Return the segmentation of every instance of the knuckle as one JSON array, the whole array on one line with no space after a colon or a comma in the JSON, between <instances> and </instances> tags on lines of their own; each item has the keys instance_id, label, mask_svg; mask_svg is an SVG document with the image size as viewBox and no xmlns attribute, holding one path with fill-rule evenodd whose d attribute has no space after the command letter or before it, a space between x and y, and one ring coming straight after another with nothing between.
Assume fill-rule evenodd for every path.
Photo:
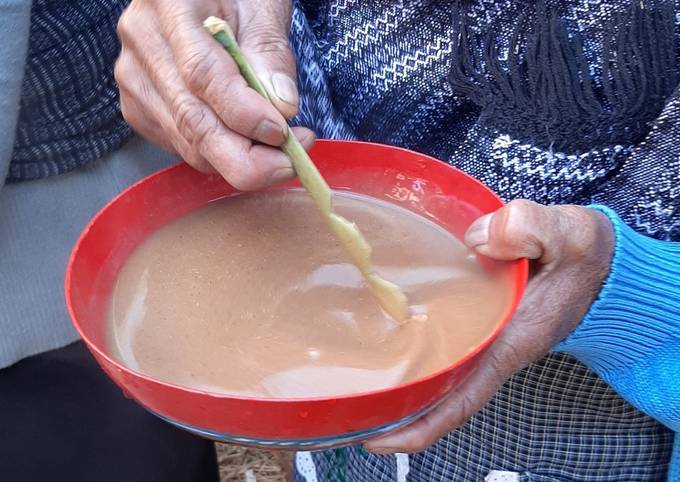
<instances>
[{"instance_id":1,"label":"knuckle","mask_svg":"<svg viewBox=\"0 0 680 482\"><path fill-rule=\"evenodd\" d=\"M216 129L208 129L203 132L202 137L194 141L193 145L199 155L219 171L231 186L240 191L252 191L258 189L263 186L262 178L256 170L249 168L252 164L247 150L233 147L228 151L215 152L210 138L217 134Z\"/></svg>"},{"instance_id":2,"label":"knuckle","mask_svg":"<svg viewBox=\"0 0 680 482\"><path fill-rule=\"evenodd\" d=\"M119 37L122 42L126 40L127 32L128 34L128 29L127 25L129 20L128 21L129 9L131 7L127 7L121 14L117 23L116 27L116 31Z\"/></svg>"},{"instance_id":3,"label":"knuckle","mask_svg":"<svg viewBox=\"0 0 680 482\"><path fill-rule=\"evenodd\" d=\"M499 345L501 348L502 355L495 352L492 355L492 360L494 360L495 371L497 372L500 378L505 378L510 373L523 367L525 364L524 356L516 346L515 344L507 340L499 340Z\"/></svg>"},{"instance_id":4,"label":"knuckle","mask_svg":"<svg viewBox=\"0 0 680 482\"><path fill-rule=\"evenodd\" d=\"M128 97L121 94L120 105L121 114L125 120L131 127L135 128L136 120L134 114L134 110L130 104Z\"/></svg>"},{"instance_id":5,"label":"knuckle","mask_svg":"<svg viewBox=\"0 0 680 482\"><path fill-rule=\"evenodd\" d=\"M159 34L154 29L156 23L154 18L146 11L147 7L143 6L138 2L133 1L122 13L118 21L116 28L117 34L123 49L127 49L137 56L144 57L148 49L148 39Z\"/></svg>"},{"instance_id":6,"label":"knuckle","mask_svg":"<svg viewBox=\"0 0 680 482\"><path fill-rule=\"evenodd\" d=\"M213 137L217 135L218 127L216 122L208 121L206 116L204 114L201 121L196 129L195 134L193 141L193 146L198 146L201 151L203 151L203 146L208 145Z\"/></svg>"},{"instance_id":7,"label":"knuckle","mask_svg":"<svg viewBox=\"0 0 680 482\"><path fill-rule=\"evenodd\" d=\"M215 60L201 51L194 51L187 55L186 59L181 62L179 69L182 76L190 89L195 92L205 92L208 88L213 80L214 76L214 71L216 64Z\"/></svg>"},{"instance_id":8,"label":"knuckle","mask_svg":"<svg viewBox=\"0 0 680 482\"><path fill-rule=\"evenodd\" d=\"M288 39L285 35L278 31L278 27L268 22L261 22L256 24L252 24L247 28L249 42L252 49L258 53L273 53L282 55L287 55L290 49Z\"/></svg>"},{"instance_id":9,"label":"knuckle","mask_svg":"<svg viewBox=\"0 0 680 482\"><path fill-rule=\"evenodd\" d=\"M506 208L508 211L508 217L518 218L516 219L522 220L530 216L530 214L538 205L531 201L523 199L514 200L507 204Z\"/></svg>"},{"instance_id":10,"label":"knuckle","mask_svg":"<svg viewBox=\"0 0 680 482\"><path fill-rule=\"evenodd\" d=\"M182 155L185 162L198 171L205 173L208 173L212 171L211 166L208 161L203 158L200 154L187 150Z\"/></svg>"},{"instance_id":11,"label":"knuckle","mask_svg":"<svg viewBox=\"0 0 680 482\"><path fill-rule=\"evenodd\" d=\"M248 109L244 102L244 96L247 91L241 93L239 83L241 77L228 76L219 81L219 87L215 84L218 82L213 79L206 85L203 94L208 98L218 114L226 124L232 127L240 126L242 129L248 122Z\"/></svg>"},{"instance_id":12,"label":"knuckle","mask_svg":"<svg viewBox=\"0 0 680 482\"><path fill-rule=\"evenodd\" d=\"M508 362L507 358L500 356L499 352L495 350L492 350L489 355L488 361L490 369L500 377L501 377L505 374L507 370ZM470 398L467 395L461 399L461 405L467 404L468 409L471 402Z\"/></svg>"},{"instance_id":13,"label":"knuckle","mask_svg":"<svg viewBox=\"0 0 680 482\"><path fill-rule=\"evenodd\" d=\"M411 431L395 444L393 449L399 452L411 454L427 450L430 446L436 442L439 437L435 434L431 433L432 427L429 423L424 426Z\"/></svg>"},{"instance_id":14,"label":"knuckle","mask_svg":"<svg viewBox=\"0 0 680 482\"><path fill-rule=\"evenodd\" d=\"M538 241L532 226L536 221L535 211L539 206L535 203L525 200L516 200L509 203L504 209L503 215L501 216L500 237L502 243L514 250L524 252L531 249L531 247L536 245Z\"/></svg>"},{"instance_id":15,"label":"knuckle","mask_svg":"<svg viewBox=\"0 0 680 482\"><path fill-rule=\"evenodd\" d=\"M123 65L120 61L116 63L115 70L115 76L117 84L118 84L120 108L121 114L127 123L131 125L133 128L137 128L136 124L137 122L137 110L135 106L136 102L135 96L127 84L125 72L120 69L124 69Z\"/></svg>"},{"instance_id":16,"label":"knuckle","mask_svg":"<svg viewBox=\"0 0 680 482\"><path fill-rule=\"evenodd\" d=\"M119 57L114 66L114 78L117 84L120 85L124 83L127 77L127 66L123 64L126 62L124 58L125 54L122 51Z\"/></svg>"},{"instance_id":17,"label":"knuckle","mask_svg":"<svg viewBox=\"0 0 680 482\"><path fill-rule=\"evenodd\" d=\"M199 145L204 142L207 137L215 131L216 127L213 123L209 121L207 114L198 101L187 96L180 96L173 104L172 113L178 130L187 140L191 145Z\"/></svg>"},{"instance_id":18,"label":"knuckle","mask_svg":"<svg viewBox=\"0 0 680 482\"><path fill-rule=\"evenodd\" d=\"M129 44L134 37L134 33L138 30L139 26L137 9L135 8L136 4L134 2L123 11L116 26L117 33L123 45Z\"/></svg>"},{"instance_id":19,"label":"knuckle","mask_svg":"<svg viewBox=\"0 0 680 482\"><path fill-rule=\"evenodd\" d=\"M597 259L603 256L601 250L603 243L611 232L610 224L605 215L586 208L578 207L565 207L571 228L565 234L569 238L568 248L569 254L577 259Z\"/></svg>"},{"instance_id":20,"label":"knuckle","mask_svg":"<svg viewBox=\"0 0 680 482\"><path fill-rule=\"evenodd\" d=\"M474 415L475 411L475 405L471 395L467 393L461 394L458 404L458 410L456 414L452 417L455 421L457 425L463 424L468 419Z\"/></svg>"},{"instance_id":21,"label":"knuckle","mask_svg":"<svg viewBox=\"0 0 680 482\"><path fill-rule=\"evenodd\" d=\"M429 434L418 432L411 436L401 448L401 451L408 453L415 453L423 451L430 447L435 441L435 437L429 435Z\"/></svg>"},{"instance_id":22,"label":"knuckle","mask_svg":"<svg viewBox=\"0 0 680 482\"><path fill-rule=\"evenodd\" d=\"M254 47L258 53L276 54L282 57L286 56L289 52L289 46L287 40L277 37L271 36L267 38L261 38L255 43Z\"/></svg>"},{"instance_id":23,"label":"knuckle","mask_svg":"<svg viewBox=\"0 0 680 482\"><path fill-rule=\"evenodd\" d=\"M260 183L249 172L245 172L241 170L236 170L232 169L226 176L227 181L235 188L241 191L251 191L256 189L260 187Z\"/></svg>"},{"instance_id":24,"label":"knuckle","mask_svg":"<svg viewBox=\"0 0 680 482\"><path fill-rule=\"evenodd\" d=\"M135 72L133 68L133 62L131 61L130 54L127 49L123 48L114 66L114 78L119 87L126 87L131 80L135 78Z\"/></svg>"}]
</instances>

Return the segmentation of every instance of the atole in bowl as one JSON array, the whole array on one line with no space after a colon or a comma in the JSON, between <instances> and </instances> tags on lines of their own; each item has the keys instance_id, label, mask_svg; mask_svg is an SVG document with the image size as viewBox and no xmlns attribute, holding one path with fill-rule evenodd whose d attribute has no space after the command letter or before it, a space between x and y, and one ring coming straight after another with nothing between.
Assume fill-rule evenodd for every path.
<instances>
[{"instance_id":1,"label":"atole in bowl","mask_svg":"<svg viewBox=\"0 0 680 482\"><path fill-rule=\"evenodd\" d=\"M74 325L101 367L126 394L151 412L169 422L198 435L224 442L272 448L309 450L358 443L406 424L425 413L463 380L479 362L480 355L506 325L517 307L527 280L527 262L523 260L507 264L511 297L507 307L480 341L452 363L436 372L387 388L329 396L287 398L237 395L185 387L155 378L126 366L107 349L109 302L119 271L140 243L156 230L213 201L240 194L219 176L202 174L182 163L147 177L122 193L101 210L84 230L73 250L67 269L65 288L66 300ZM474 219L502 207L502 201L484 185L464 173L437 160L408 150L369 143L321 140L316 143L310 155L333 190L355 192L389 202L431 220L460 240ZM272 189L288 189L298 186L295 181ZM479 258L481 266L491 266L496 262Z\"/></svg>"}]
</instances>

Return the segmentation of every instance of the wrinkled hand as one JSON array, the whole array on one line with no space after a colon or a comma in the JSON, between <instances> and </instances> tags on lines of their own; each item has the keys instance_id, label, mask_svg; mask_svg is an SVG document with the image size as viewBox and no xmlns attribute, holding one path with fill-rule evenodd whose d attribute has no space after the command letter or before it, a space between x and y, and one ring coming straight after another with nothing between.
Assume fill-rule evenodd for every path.
<instances>
[{"instance_id":1,"label":"wrinkled hand","mask_svg":"<svg viewBox=\"0 0 680 482\"><path fill-rule=\"evenodd\" d=\"M376 453L415 452L423 450L451 431L463 424L486 404L489 400L513 374L547 354L550 349L574 330L596 297L608 273L613 250L614 238L611 224L605 215L591 209L574 206L559 206L547 207L526 201L514 201L493 214L482 217L471 226L466 235L466 244L481 254L499 260L513 260L524 258L532 259L532 275L522 302L514 317L499 337L482 356L479 367L438 406L432 411L405 428L366 443L366 448Z\"/></svg>"},{"instance_id":2,"label":"wrinkled hand","mask_svg":"<svg viewBox=\"0 0 680 482\"><path fill-rule=\"evenodd\" d=\"M294 117L298 108L298 95L295 80L295 62L288 43L291 9L291 0L180 0L174 1L152 0L133 0L121 17L117 28L123 46L114 72L121 92L121 108L124 117L133 128L148 139L173 152L178 152L191 166L206 172L217 171L237 189L255 189L293 177L294 173L288 159L281 151L269 146L280 146L285 140L287 129L286 118ZM248 87L231 57L202 27L203 20L210 15L218 16L228 21L248 59L272 95L275 107ZM313 133L306 129L295 129L296 134L308 149L313 142Z\"/></svg>"}]
</instances>

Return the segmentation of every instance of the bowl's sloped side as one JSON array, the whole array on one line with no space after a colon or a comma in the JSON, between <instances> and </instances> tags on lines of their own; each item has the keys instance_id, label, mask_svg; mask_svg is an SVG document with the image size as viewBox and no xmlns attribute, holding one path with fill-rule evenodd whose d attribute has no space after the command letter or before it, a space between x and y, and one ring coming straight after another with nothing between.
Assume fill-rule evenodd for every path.
<instances>
[{"instance_id":1,"label":"bowl's sloped side","mask_svg":"<svg viewBox=\"0 0 680 482\"><path fill-rule=\"evenodd\" d=\"M103 208L84 229L73 250L66 270L65 289L66 303L75 327L91 349L106 352L107 321L110 296L118 271L127 258L140 242L158 228L214 199L236 192L219 177L203 175L184 165L177 165L151 175L121 193Z\"/></svg>"},{"instance_id":2,"label":"bowl's sloped side","mask_svg":"<svg viewBox=\"0 0 680 482\"><path fill-rule=\"evenodd\" d=\"M313 441L368 431L404 420L434 404L449 390L455 387L478 363L479 353L493 340L508 321L520 300L527 276L527 261L515 262L512 267L515 286L514 301L487 339L462 359L438 373L393 388L324 399L260 399L222 395L192 390L156 380L127 368L110 356L106 343L107 335L109 296L118 271L133 249L155 229L211 201L238 193L220 178L198 173L183 163L146 178L127 190L102 209L83 232L73 251L67 270L65 288L66 300L74 325L105 372L131 397L154 413L173 421L205 431L253 440ZM432 158L401 149L349 141L318 141L311 156L334 189L348 189L387 200L434 220L460 238L478 215L494 211L502 205L501 200L486 187L463 173Z\"/></svg>"},{"instance_id":3,"label":"bowl's sloped side","mask_svg":"<svg viewBox=\"0 0 680 482\"><path fill-rule=\"evenodd\" d=\"M225 435L237 441L240 437L244 443L248 440L282 441L301 444L313 442L316 447L325 439L330 439L352 433L368 433L377 428L386 426L420 412L436 403L443 395L462 381L475 365L475 359L468 360L464 365L433 377L394 389L388 389L371 393L324 399L299 400L253 399L225 396L184 389L143 377L121 369L109 359L94 351L95 357L104 370L123 390L125 394L153 412L173 421L207 431Z\"/></svg>"}]
</instances>

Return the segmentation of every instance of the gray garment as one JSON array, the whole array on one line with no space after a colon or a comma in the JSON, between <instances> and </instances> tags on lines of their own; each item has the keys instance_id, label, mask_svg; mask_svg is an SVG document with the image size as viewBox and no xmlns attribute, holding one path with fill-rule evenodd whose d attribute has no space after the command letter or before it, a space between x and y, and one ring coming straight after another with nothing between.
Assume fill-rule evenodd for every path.
<instances>
[{"instance_id":1,"label":"gray garment","mask_svg":"<svg viewBox=\"0 0 680 482\"><path fill-rule=\"evenodd\" d=\"M65 345L77 339L77 335L71 326L64 302L63 289L64 272L70 251L80 232L97 210L123 189L142 177L175 161L175 157L140 139L133 139L118 151L87 169L60 176L5 186L0 190L0 369L25 357Z\"/></svg>"},{"instance_id":2,"label":"gray garment","mask_svg":"<svg viewBox=\"0 0 680 482\"><path fill-rule=\"evenodd\" d=\"M95 212L120 191L140 178L174 161L173 157L139 139L134 139L114 154L84 170L31 182L0 186L0 369L25 357L65 345L78 338L71 325L64 305L63 289L64 271L70 251L79 233ZM0 0L0 180L4 180L11 159L28 41L31 0Z\"/></svg>"},{"instance_id":3,"label":"gray garment","mask_svg":"<svg viewBox=\"0 0 680 482\"><path fill-rule=\"evenodd\" d=\"M0 180L4 180L8 169L13 147L17 120L19 111L18 107L26 55L28 44L31 0L0 0ZM4 232L4 226L0 226L0 233Z\"/></svg>"}]
</instances>

